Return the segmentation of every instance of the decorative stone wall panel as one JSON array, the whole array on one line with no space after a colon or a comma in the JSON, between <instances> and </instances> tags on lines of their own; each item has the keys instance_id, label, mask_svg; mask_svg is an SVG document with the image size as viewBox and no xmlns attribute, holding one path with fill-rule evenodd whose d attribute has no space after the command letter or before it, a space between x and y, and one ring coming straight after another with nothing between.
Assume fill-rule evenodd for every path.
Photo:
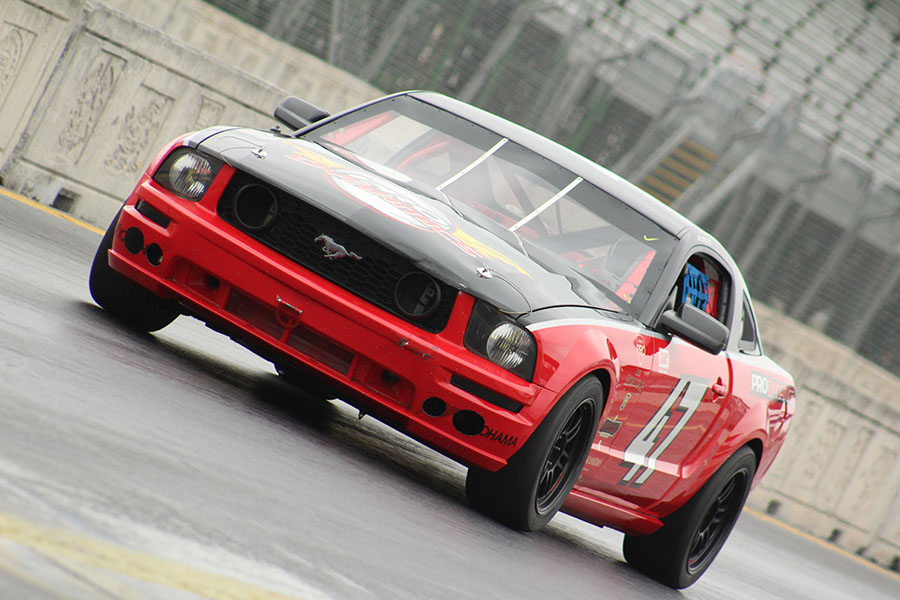
<instances>
[{"instance_id":1,"label":"decorative stone wall panel","mask_svg":"<svg viewBox=\"0 0 900 600\"><path fill-rule=\"evenodd\" d=\"M196 118L194 121L194 129L201 129L222 123L222 117L226 106L222 103L204 96L201 99Z\"/></svg>"},{"instance_id":2,"label":"decorative stone wall panel","mask_svg":"<svg viewBox=\"0 0 900 600\"><path fill-rule=\"evenodd\" d=\"M67 36L80 7L74 7L66 0L43 0L39 6L17 0L2 0L0 12L0 166L8 159L19 142L50 76L64 49Z\"/></svg>"},{"instance_id":3,"label":"decorative stone wall panel","mask_svg":"<svg viewBox=\"0 0 900 600\"><path fill-rule=\"evenodd\" d=\"M21 70L26 57L36 36L34 32L4 21L0 26L0 111L11 94L13 85Z\"/></svg>"},{"instance_id":4,"label":"decorative stone wall panel","mask_svg":"<svg viewBox=\"0 0 900 600\"><path fill-rule=\"evenodd\" d=\"M288 92L237 70L166 35L89 0L68 0L79 20L69 22L56 61L41 67L51 74L29 107L16 143L16 155L0 161L0 174L8 188L51 205L62 191L76 198L72 213L99 225L105 225L131 190L145 166L165 142L185 132L222 122L266 128L272 125L271 111ZM29 41L21 31L41 31L40 27L27 27L10 22L4 14L4 24L0 30L0 85L16 76L17 83L25 77L14 73L28 66L24 59L29 43L33 51L41 45L40 34ZM28 12L34 1L52 3L60 0L6 0ZM0 103L0 116L9 112L8 103ZM8 120L0 118L0 132Z\"/></svg>"},{"instance_id":5,"label":"decorative stone wall panel","mask_svg":"<svg viewBox=\"0 0 900 600\"><path fill-rule=\"evenodd\" d=\"M828 467L822 478L822 493L819 501L824 509L830 511L836 511L840 502L844 498L848 491L846 482L852 480L855 473L859 471L862 461L862 456L874 434L871 429L862 426L854 431L848 431L844 437L843 442L835 456L834 463Z\"/></svg>"},{"instance_id":6,"label":"decorative stone wall panel","mask_svg":"<svg viewBox=\"0 0 900 600\"><path fill-rule=\"evenodd\" d=\"M58 146L60 158L73 166L77 166L103 112L126 65L126 60L102 50L92 61L84 75L77 71L73 73L63 90L63 94L58 96L57 107L65 111L66 115L59 129ZM67 98L76 97L73 106L66 111ZM80 84L84 85L78 90Z\"/></svg>"},{"instance_id":7,"label":"decorative stone wall panel","mask_svg":"<svg viewBox=\"0 0 900 600\"><path fill-rule=\"evenodd\" d=\"M118 134L118 143L114 151L105 161L105 165L120 172L137 174L146 163L148 154L157 151L150 142L155 140L156 134L167 117L174 102L173 98L168 97L145 86L141 86L141 92L136 103L130 106L124 118L124 123Z\"/></svg>"},{"instance_id":8,"label":"decorative stone wall panel","mask_svg":"<svg viewBox=\"0 0 900 600\"><path fill-rule=\"evenodd\" d=\"M865 456L857 477L852 482L850 487L852 491L849 495L849 509L844 513L852 518L866 520L873 515L873 510L884 496L886 491L885 482L889 481L888 477L897 461L897 450L881 445Z\"/></svg>"}]
</instances>

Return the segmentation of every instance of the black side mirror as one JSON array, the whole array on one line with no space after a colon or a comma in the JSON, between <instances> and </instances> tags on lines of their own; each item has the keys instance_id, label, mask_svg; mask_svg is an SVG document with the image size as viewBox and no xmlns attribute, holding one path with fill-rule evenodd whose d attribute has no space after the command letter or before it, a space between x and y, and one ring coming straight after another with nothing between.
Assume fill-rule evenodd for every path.
<instances>
[{"instance_id":1,"label":"black side mirror","mask_svg":"<svg viewBox=\"0 0 900 600\"><path fill-rule=\"evenodd\" d=\"M280 122L292 129L296 130L318 121L330 115L328 112L306 101L296 97L291 96L284 99L276 108L274 112L274 117Z\"/></svg>"},{"instance_id":2,"label":"black side mirror","mask_svg":"<svg viewBox=\"0 0 900 600\"><path fill-rule=\"evenodd\" d=\"M724 350L729 336L729 329L718 320L687 302L683 302L677 311L672 309L664 311L659 320L659 326L713 354L717 354Z\"/></svg>"}]
</instances>

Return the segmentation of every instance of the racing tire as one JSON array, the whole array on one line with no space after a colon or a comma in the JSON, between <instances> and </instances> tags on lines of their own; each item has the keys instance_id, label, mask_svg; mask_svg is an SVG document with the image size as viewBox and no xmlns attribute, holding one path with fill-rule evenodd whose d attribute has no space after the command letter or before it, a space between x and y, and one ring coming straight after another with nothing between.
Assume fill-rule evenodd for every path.
<instances>
[{"instance_id":1,"label":"racing tire","mask_svg":"<svg viewBox=\"0 0 900 600\"><path fill-rule=\"evenodd\" d=\"M736 451L684 506L664 520L664 526L655 533L644 536L626 535L623 542L623 551L626 561L633 567L660 582L675 589L683 589L695 583L711 564L723 546L738 518L745 502L756 470L756 456L750 448L745 446Z\"/></svg>"},{"instance_id":2,"label":"racing tire","mask_svg":"<svg viewBox=\"0 0 900 600\"><path fill-rule=\"evenodd\" d=\"M160 298L110 267L108 260L108 253L112 246L119 215L117 214L104 235L93 259L89 280L89 287L92 298L100 306L133 329L145 332L157 331L171 323L180 313L175 303Z\"/></svg>"},{"instance_id":3,"label":"racing tire","mask_svg":"<svg viewBox=\"0 0 900 600\"><path fill-rule=\"evenodd\" d=\"M581 380L565 393L519 451L512 456L504 467L494 473L474 466L469 468L466 481L466 494L471 507L512 528L523 531L536 531L545 525L561 507L581 472L597 429L605 398L603 385L593 375Z\"/></svg>"}]
</instances>

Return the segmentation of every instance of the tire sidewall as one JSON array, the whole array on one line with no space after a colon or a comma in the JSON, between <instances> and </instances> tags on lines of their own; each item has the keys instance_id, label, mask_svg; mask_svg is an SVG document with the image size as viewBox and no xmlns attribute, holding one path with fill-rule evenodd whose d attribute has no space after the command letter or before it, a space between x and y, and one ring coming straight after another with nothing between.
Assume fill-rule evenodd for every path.
<instances>
[{"instance_id":1,"label":"tire sidewall","mask_svg":"<svg viewBox=\"0 0 900 600\"><path fill-rule=\"evenodd\" d=\"M113 219L103 237L94 256L89 277L89 292L97 304L133 329L143 332L150 332L158 330L168 325L178 316L179 311L173 302L163 300L133 281L113 269L109 264L108 254L112 247L122 209L120 208Z\"/></svg>"},{"instance_id":2,"label":"tire sidewall","mask_svg":"<svg viewBox=\"0 0 900 600\"><path fill-rule=\"evenodd\" d=\"M581 380L566 392L532 435L521 450L510 459L508 467L520 472L519 476L526 480L524 498L527 503L525 510L527 517L527 529L534 531L544 526L561 507L580 474L596 433L605 398L603 385L592 375ZM586 402L592 405L592 413L587 438L572 461L551 504L541 511L537 511L537 492L544 466L553 446L572 414Z\"/></svg>"},{"instance_id":3,"label":"tire sidewall","mask_svg":"<svg viewBox=\"0 0 900 600\"><path fill-rule=\"evenodd\" d=\"M91 279L101 276L104 270L109 268L108 263L108 251L111 249L115 233L122 210L120 207L104 234L92 260Z\"/></svg>"},{"instance_id":4,"label":"tire sidewall","mask_svg":"<svg viewBox=\"0 0 900 600\"><path fill-rule=\"evenodd\" d=\"M667 519L663 530L671 542L670 550L673 559L672 585L680 589L687 587L696 581L713 562L729 536L740 515L749 492L756 467L756 458L752 450L745 446L735 452L684 507ZM739 504L733 515L729 515L729 520L717 534L717 538L700 563L689 569L688 565L689 555L699 528L713 501L733 478L739 475L743 476L743 488L740 492Z\"/></svg>"}]
</instances>

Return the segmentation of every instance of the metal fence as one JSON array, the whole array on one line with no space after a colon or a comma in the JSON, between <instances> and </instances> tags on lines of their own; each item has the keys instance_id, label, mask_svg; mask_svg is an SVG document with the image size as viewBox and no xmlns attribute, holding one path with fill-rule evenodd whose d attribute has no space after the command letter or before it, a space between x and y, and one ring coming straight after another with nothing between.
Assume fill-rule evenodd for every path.
<instances>
[{"instance_id":1,"label":"metal fence","mask_svg":"<svg viewBox=\"0 0 900 600\"><path fill-rule=\"evenodd\" d=\"M608 166L708 228L730 248L743 269L756 298L832 336L882 366L900 375L900 236L900 186L891 178L900 158L900 143L894 134L900 126L900 3L894 0L570 0L206 0L263 30L386 90L433 89L466 100L536 130Z\"/></svg>"}]
</instances>

